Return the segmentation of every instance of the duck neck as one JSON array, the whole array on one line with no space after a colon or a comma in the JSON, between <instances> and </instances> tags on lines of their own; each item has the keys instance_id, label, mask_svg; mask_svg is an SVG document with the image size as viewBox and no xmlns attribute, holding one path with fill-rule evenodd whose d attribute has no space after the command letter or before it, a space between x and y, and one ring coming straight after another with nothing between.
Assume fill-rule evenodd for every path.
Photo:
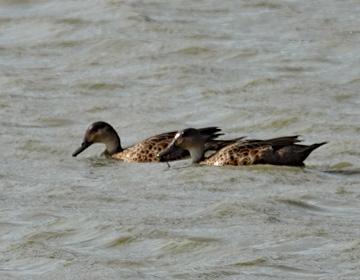
<instances>
[{"instance_id":1,"label":"duck neck","mask_svg":"<svg viewBox=\"0 0 360 280\"><path fill-rule=\"evenodd\" d=\"M196 145L198 146L193 146L190 148L188 150L191 156L192 162L194 163L198 163L202 160L204 159L204 145Z\"/></svg>"},{"instance_id":2,"label":"duck neck","mask_svg":"<svg viewBox=\"0 0 360 280\"><path fill-rule=\"evenodd\" d=\"M113 133L107 136L103 141L103 142L106 146L105 154L112 155L119 152L123 151L123 148L122 150L120 139L118 135L114 130Z\"/></svg>"}]
</instances>

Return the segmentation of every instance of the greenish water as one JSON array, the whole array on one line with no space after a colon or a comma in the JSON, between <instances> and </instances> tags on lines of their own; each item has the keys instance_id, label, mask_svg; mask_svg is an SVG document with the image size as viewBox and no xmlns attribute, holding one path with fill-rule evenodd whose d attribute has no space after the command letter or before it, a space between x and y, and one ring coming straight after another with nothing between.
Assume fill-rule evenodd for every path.
<instances>
[{"instance_id":1,"label":"greenish water","mask_svg":"<svg viewBox=\"0 0 360 280\"><path fill-rule=\"evenodd\" d=\"M0 0L0 154L0 279L333 279L357 279L360 272L358 261L360 257L360 125L359 97L360 74L360 7L358 1L113 1L82 1ZM307 144L324 140L330 143L311 153L305 169L267 166L241 167L196 167L185 161L173 163L169 170L165 164L129 164L100 158L101 146L92 147L75 159L70 156L80 143L86 127L96 120L108 121L116 128L125 146L157 133L192 126L220 125L229 138L244 135L260 139L300 133Z\"/></svg>"}]
</instances>

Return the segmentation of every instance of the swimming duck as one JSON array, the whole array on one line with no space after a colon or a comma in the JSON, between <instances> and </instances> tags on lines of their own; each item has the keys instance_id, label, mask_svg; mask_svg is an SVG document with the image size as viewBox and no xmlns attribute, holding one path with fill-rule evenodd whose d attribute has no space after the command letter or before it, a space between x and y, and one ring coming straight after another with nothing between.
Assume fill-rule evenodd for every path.
<instances>
[{"instance_id":1,"label":"swimming duck","mask_svg":"<svg viewBox=\"0 0 360 280\"><path fill-rule=\"evenodd\" d=\"M276 138L265 140L251 140L241 139L222 148L210 156L205 158L204 151L204 144L207 140L208 136L200 134L199 130L192 128L187 128L177 133L172 141L167 148L158 154L159 161L164 161L167 154L172 152L173 149L180 148L188 150L194 163L198 163L208 165L222 166L227 165L240 165L263 164L298 166L304 166L303 162L313 150L325 144L327 142L318 143L310 145L304 145L296 144L301 141L297 136L289 136Z\"/></svg>"},{"instance_id":2,"label":"swimming duck","mask_svg":"<svg viewBox=\"0 0 360 280\"><path fill-rule=\"evenodd\" d=\"M176 131L168 132L153 136L125 149L122 148L119 136L113 127L109 124L103 121L99 121L91 124L86 131L82 144L72 155L75 157L94 143L101 143L105 144L106 148L104 152L105 156L116 159L131 162L149 162L158 161L157 154L167 147L177 133ZM213 140L223 134L218 132L222 131L217 127L206 127L197 130L197 132L208 140L204 142L204 147L205 151L212 150L218 150L232 142L229 140ZM174 148L171 153L163 156L162 159L168 161L182 159L189 156L189 152L181 148Z\"/></svg>"}]
</instances>

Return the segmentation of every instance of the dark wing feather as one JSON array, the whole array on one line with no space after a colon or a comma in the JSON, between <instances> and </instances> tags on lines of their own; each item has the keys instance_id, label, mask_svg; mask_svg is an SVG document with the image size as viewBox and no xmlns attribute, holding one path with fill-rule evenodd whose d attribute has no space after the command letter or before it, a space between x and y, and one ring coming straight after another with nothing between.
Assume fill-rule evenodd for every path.
<instances>
[{"instance_id":1,"label":"dark wing feather","mask_svg":"<svg viewBox=\"0 0 360 280\"><path fill-rule=\"evenodd\" d=\"M149 137L142 141L143 143L145 142L152 141L150 142L157 141L155 142L162 141L170 140L169 142L173 139L177 132L178 131L170 131L172 132L167 132L160 134Z\"/></svg>"},{"instance_id":2,"label":"dark wing feather","mask_svg":"<svg viewBox=\"0 0 360 280\"><path fill-rule=\"evenodd\" d=\"M198 129L201 135L207 136L211 137L208 139L214 139L222 135L225 135L222 133L217 133L221 131L221 129L217 127L204 127L206 128L202 128ZM150 141L161 141L169 139L171 140L174 138L178 131L170 131L172 132L168 132L156 135L143 140L143 142Z\"/></svg>"},{"instance_id":3,"label":"dark wing feather","mask_svg":"<svg viewBox=\"0 0 360 280\"><path fill-rule=\"evenodd\" d=\"M244 146L244 148L257 147L264 145L269 145L275 150L279 149L283 147L293 145L302 141L298 139L299 135L294 135L296 136L289 136L273 138L264 140L252 139L242 139L239 141L239 145Z\"/></svg>"},{"instance_id":4,"label":"dark wing feather","mask_svg":"<svg viewBox=\"0 0 360 280\"><path fill-rule=\"evenodd\" d=\"M288 136L275 138L264 140L262 141L274 147L281 147L286 146L293 145L296 143L298 143L302 141L299 139L299 135L294 135L296 136Z\"/></svg>"},{"instance_id":5,"label":"dark wing feather","mask_svg":"<svg viewBox=\"0 0 360 280\"><path fill-rule=\"evenodd\" d=\"M204 136L208 136L209 138L209 140L214 139L222 135L225 135L222 133L218 133L222 130L220 128L216 127L204 127L206 128L202 128L198 129L199 133Z\"/></svg>"},{"instance_id":6,"label":"dark wing feather","mask_svg":"<svg viewBox=\"0 0 360 280\"><path fill-rule=\"evenodd\" d=\"M229 145L236 143L245 138L246 137L241 137L237 138L229 140L210 140L205 143L205 152L208 151L217 151Z\"/></svg>"}]
</instances>

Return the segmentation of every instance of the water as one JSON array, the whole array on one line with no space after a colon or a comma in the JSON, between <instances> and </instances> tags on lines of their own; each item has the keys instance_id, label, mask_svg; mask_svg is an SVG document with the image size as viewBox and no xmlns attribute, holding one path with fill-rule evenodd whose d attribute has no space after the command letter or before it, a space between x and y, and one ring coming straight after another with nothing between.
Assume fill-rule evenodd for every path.
<instances>
[{"instance_id":1,"label":"water","mask_svg":"<svg viewBox=\"0 0 360 280\"><path fill-rule=\"evenodd\" d=\"M0 279L357 279L360 272L360 187L359 93L360 77L360 7L358 1L113 1L74 1L0 0L0 108L1 124L0 151L2 158L0 165ZM304 169L266 166L242 167L195 167L184 161L173 163L169 170L165 164L127 164L100 158L101 146L92 147L75 159L70 156L80 143L86 126L97 120L107 120L117 129L125 146L157 133L192 126L197 127L215 125L221 126L229 138L244 135L260 138L299 134L308 142L330 141L311 154Z\"/></svg>"}]
</instances>

